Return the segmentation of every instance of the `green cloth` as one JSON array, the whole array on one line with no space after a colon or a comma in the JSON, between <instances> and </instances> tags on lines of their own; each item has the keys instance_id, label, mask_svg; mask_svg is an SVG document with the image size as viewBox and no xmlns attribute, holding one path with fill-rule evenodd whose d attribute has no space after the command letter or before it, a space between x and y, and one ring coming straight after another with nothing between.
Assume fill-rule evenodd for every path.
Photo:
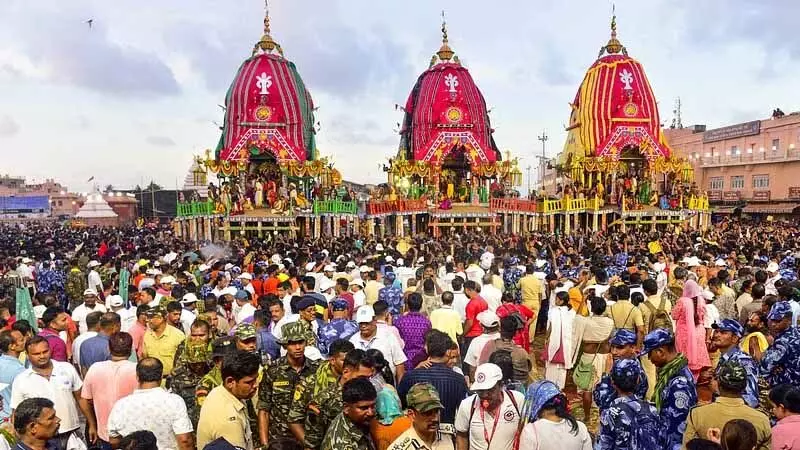
<instances>
[{"instance_id":1,"label":"green cloth","mask_svg":"<svg viewBox=\"0 0 800 450\"><path fill-rule=\"evenodd\" d=\"M654 391L655 406L660 411L662 404L661 394L665 389L668 382L681 370L688 365L688 359L680 352L677 357L659 369L657 375L657 379Z\"/></svg>"},{"instance_id":2,"label":"green cloth","mask_svg":"<svg viewBox=\"0 0 800 450\"><path fill-rule=\"evenodd\" d=\"M118 293L123 299L125 307L127 308L129 307L128 294L128 289L130 277L130 273L127 269L123 268L119 274L119 286Z\"/></svg>"},{"instance_id":3,"label":"green cloth","mask_svg":"<svg viewBox=\"0 0 800 450\"><path fill-rule=\"evenodd\" d=\"M38 333L37 319L34 312L29 290L26 288L16 288L16 320L25 320L30 324L35 334Z\"/></svg>"}]
</instances>

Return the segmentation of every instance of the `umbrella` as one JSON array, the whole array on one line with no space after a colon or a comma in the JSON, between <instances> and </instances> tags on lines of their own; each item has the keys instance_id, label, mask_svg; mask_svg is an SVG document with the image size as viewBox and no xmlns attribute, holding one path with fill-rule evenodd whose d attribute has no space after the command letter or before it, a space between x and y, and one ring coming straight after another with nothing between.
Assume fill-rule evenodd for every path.
<instances>
[{"instance_id":1,"label":"umbrella","mask_svg":"<svg viewBox=\"0 0 800 450\"><path fill-rule=\"evenodd\" d=\"M188 258L189 262L193 263L197 261L199 259L199 255L197 253L193 252L187 252L182 255L182 259L184 259Z\"/></svg>"}]
</instances>

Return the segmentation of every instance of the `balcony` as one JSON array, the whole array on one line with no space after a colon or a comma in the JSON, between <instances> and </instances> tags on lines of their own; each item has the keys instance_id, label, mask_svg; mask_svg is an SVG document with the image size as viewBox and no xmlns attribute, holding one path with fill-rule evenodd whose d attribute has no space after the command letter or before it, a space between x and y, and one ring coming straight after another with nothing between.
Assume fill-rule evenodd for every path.
<instances>
[{"instance_id":1,"label":"balcony","mask_svg":"<svg viewBox=\"0 0 800 450\"><path fill-rule=\"evenodd\" d=\"M215 214L214 202L208 201L206 202L179 202L177 205L177 217L193 217L211 215Z\"/></svg>"},{"instance_id":2,"label":"balcony","mask_svg":"<svg viewBox=\"0 0 800 450\"><path fill-rule=\"evenodd\" d=\"M745 153L737 155L718 155L700 158L696 160L696 165L703 167L714 167L738 165L753 164L759 164L800 160L800 149L790 149L788 150L781 150L774 152L771 150L766 150L762 152L754 149L753 153Z\"/></svg>"},{"instance_id":3,"label":"balcony","mask_svg":"<svg viewBox=\"0 0 800 450\"><path fill-rule=\"evenodd\" d=\"M313 206L313 212L315 215L322 214L357 214L357 204L355 201L327 200L315 200Z\"/></svg>"}]
</instances>

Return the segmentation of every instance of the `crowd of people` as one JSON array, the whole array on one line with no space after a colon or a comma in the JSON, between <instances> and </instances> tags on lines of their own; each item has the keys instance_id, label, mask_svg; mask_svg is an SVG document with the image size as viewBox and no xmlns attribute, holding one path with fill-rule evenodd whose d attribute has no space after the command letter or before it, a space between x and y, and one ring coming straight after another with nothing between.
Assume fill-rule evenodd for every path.
<instances>
[{"instance_id":1,"label":"crowd of people","mask_svg":"<svg viewBox=\"0 0 800 450\"><path fill-rule=\"evenodd\" d=\"M435 238L421 235L408 239L350 237L309 239L270 235L264 239L239 238L229 243L189 242L175 238L169 228L72 229L50 224L0 224L0 449L208 449L341 450L714 449L739 450L800 448L800 279L800 229L791 224L724 222L706 232L681 230L517 235L462 233Z\"/></svg>"}]
</instances>

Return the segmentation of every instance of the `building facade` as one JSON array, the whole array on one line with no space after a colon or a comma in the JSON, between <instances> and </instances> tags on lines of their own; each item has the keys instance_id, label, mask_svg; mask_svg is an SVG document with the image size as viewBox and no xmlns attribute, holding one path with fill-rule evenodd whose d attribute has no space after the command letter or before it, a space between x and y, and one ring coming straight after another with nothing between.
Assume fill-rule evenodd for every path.
<instances>
[{"instance_id":1,"label":"building facade","mask_svg":"<svg viewBox=\"0 0 800 450\"><path fill-rule=\"evenodd\" d=\"M800 112L764 120L756 120L709 130L704 125L697 125L686 128L665 130L665 136L676 155L688 158L693 163L695 180L699 188L708 192L710 201L717 204L726 204L730 207L742 206L745 213L791 214L796 207L800 206L800 129Z\"/></svg>"}]
</instances>

